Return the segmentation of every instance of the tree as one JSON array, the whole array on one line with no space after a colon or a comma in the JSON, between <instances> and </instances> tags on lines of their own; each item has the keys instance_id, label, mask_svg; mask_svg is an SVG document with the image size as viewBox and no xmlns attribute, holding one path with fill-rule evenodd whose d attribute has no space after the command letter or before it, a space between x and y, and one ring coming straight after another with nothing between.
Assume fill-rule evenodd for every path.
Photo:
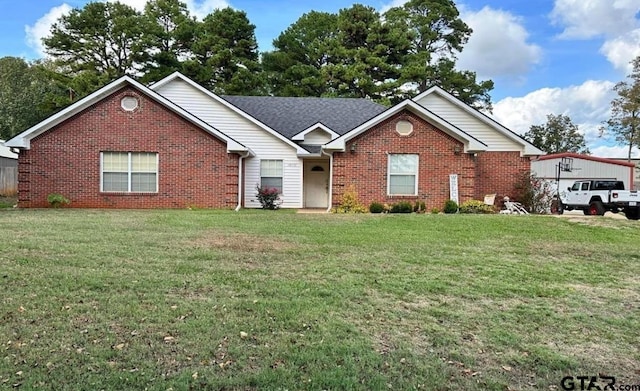
<instances>
[{"instance_id":1,"label":"tree","mask_svg":"<svg viewBox=\"0 0 640 391\"><path fill-rule=\"evenodd\" d=\"M529 131L525 133L524 138L540 149L551 154L567 152L590 154L589 150L586 146L585 140L583 135L579 133L578 126L572 123L570 117L560 114L561 115L548 114L546 123L542 125L532 125Z\"/></svg>"},{"instance_id":2,"label":"tree","mask_svg":"<svg viewBox=\"0 0 640 391\"><path fill-rule=\"evenodd\" d=\"M611 103L611 116L609 120L605 121L603 125L600 129L600 136L607 134L614 137L617 142L628 147L627 160L631 160L632 147L636 146L640 146L640 55L631 61L632 67L632 72L628 77L630 80L617 83L613 89L618 95Z\"/></svg>"},{"instance_id":3,"label":"tree","mask_svg":"<svg viewBox=\"0 0 640 391\"><path fill-rule=\"evenodd\" d=\"M129 6L116 2L92 2L85 5L84 9L74 9L68 14L63 16L53 25L50 37L43 39L48 54L52 56L62 72L72 75L87 73L97 74L96 80L109 81L124 75L134 75L141 70L137 61L143 58L145 49L143 45L146 23L141 14Z\"/></svg>"},{"instance_id":4,"label":"tree","mask_svg":"<svg viewBox=\"0 0 640 391\"><path fill-rule=\"evenodd\" d=\"M184 73L197 82L218 94L243 95L259 95L263 93L264 89L255 34L255 25L250 23L245 12L227 8L216 10L204 18L203 22L197 25L195 39L191 48L194 58L184 63Z\"/></svg>"},{"instance_id":5,"label":"tree","mask_svg":"<svg viewBox=\"0 0 640 391\"><path fill-rule=\"evenodd\" d=\"M329 49L336 35L338 27L337 15L324 12L311 11L300 18L283 32L273 41L274 51L262 53L262 61L270 92L278 96L322 96L327 94L329 88L321 72L323 68L330 63Z\"/></svg>"},{"instance_id":6,"label":"tree","mask_svg":"<svg viewBox=\"0 0 640 391\"><path fill-rule=\"evenodd\" d=\"M460 19L458 10L452 0L411 0L401 6L389 9L384 16L388 23L404 27L409 33L411 45L409 50L402 62L400 82L404 87L404 98L412 96L424 91L434 85L438 85L459 98L464 102L477 108L483 108L491 110L489 91L493 89L493 81L476 82L476 72L466 71L459 71L455 69L456 54L462 51L472 32L471 28Z\"/></svg>"},{"instance_id":7,"label":"tree","mask_svg":"<svg viewBox=\"0 0 640 391\"><path fill-rule=\"evenodd\" d=\"M8 139L36 124L60 108L53 96L59 97L62 91L44 70L43 65L39 64L30 64L22 59L13 57L2 57L0 61L0 139Z\"/></svg>"},{"instance_id":8,"label":"tree","mask_svg":"<svg viewBox=\"0 0 640 391\"><path fill-rule=\"evenodd\" d=\"M144 14L146 29L143 42L143 82L156 81L176 71L182 71L182 61L192 56L190 49L194 40L197 23L195 19L190 17L186 4L178 0L149 0L146 4Z\"/></svg>"}]
</instances>

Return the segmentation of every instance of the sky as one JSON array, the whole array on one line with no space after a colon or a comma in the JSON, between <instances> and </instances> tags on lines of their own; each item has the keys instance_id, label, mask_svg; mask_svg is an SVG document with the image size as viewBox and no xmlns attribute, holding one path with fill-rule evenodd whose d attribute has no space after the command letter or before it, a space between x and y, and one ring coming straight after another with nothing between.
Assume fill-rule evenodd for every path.
<instances>
[{"instance_id":1,"label":"sky","mask_svg":"<svg viewBox=\"0 0 640 391\"><path fill-rule=\"evenodd\" d=\"M474 30L458 59L458 69L475 71L479 80L493 79L495 85L491 93L493 108L492 117L516 133L523 134L533 125L544 125L549 114L565 114L577 125L593 155L605 157L627 157L626 147L615 143L611 138L600 137L598 129L609 117L611 100L616 96L612 89L616 82L625 80L631 69L629 62L640 54L640 0L454 0L463 20ZM382 12L393 6L401 5L407 0L279 0L183 0L193 15L202 18L215 9L228 6L245 12L255 27L260 52L270 50L274 39L301 16L311 10L336 12L357 2L371 6ZM40 39L47 35L52 24L63 14L74 8L83 8L87 0L0 0L0 57L13 56L33 60L46 57ZM119 0L141 10L146 0ZM633 152L633 157L640 157L637 147Z\"/></svg>"}]
</instances>

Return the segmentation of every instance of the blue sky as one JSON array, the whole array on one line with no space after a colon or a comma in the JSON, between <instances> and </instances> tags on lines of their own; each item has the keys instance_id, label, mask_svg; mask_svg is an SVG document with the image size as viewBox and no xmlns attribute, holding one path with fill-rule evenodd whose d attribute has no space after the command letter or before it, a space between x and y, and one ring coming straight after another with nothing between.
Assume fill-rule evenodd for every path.
<instances>
[{"instance_id":1,"label":"blue sky","mask_svg":"<svg viewBox=\"0 0 640 391\"><path fill-rule=\"evenodd\" d=\"M493 79L495 87L491 94L494 105L493 116L502 123L522 135L532 125L544 124L547 114L567 114L584 134L591 149L598 156L624 157L624 148L597 136L599 124L608 118L609 104L614 95L610 90L616 82L623 80L630 70L628 62L640 53L640 0L455 0L462 19L475 30L458 61L459 68L477 72L480 79ZM39 41L48 31L52 22L72 8L81 8L87 0L0 0L0 56L17 56L31 60L44 57ZM185 0L191 12L201 18L217 7L229 6L245 11L255 27L260 50L269 50L273 39L303 14L312 10L334 12L351 6L354 2L347 0L302 1L296 0ZM391 6L401 4L404 0L363 0L359 2L383 11ZM146 0L120 0L141 10Z\"/></svg>"}]
</instances>

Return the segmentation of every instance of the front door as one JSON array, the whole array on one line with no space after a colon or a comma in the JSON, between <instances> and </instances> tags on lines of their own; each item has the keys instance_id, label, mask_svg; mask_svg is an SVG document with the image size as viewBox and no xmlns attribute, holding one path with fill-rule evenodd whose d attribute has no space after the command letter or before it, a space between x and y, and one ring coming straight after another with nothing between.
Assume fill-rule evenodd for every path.
<instances>
[{"instance_id":1,"label":"front door","mask_svg":"<svg viewBox=\"0 0 640 391\"><path fill-rule=\"evenodd\" d=\"M304 163L304 204L305 208L328 208L329 192L329 163L326 161L310 161Z\"/></svg>"}]
</instances>

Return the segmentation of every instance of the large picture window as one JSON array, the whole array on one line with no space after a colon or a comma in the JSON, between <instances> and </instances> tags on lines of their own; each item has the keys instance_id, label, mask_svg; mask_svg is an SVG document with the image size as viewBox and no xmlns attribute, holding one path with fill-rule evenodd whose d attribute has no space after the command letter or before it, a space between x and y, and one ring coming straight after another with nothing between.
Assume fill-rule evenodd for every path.
<instances>
[{"instance_id":1,"label":"large picture window","mask_svg":"<svg viewBox=\"0 0 640 391\"><path fill-rule=\"evenodd\" d=\"M388 195L417 195L418 161L418 154L389 154L388 171Z\"/></svg>"},{"instance_id":2,"label":"large picture window","mask_svg":"<svg viewBox=\"0 0 640 391\"><path fill-rule=\"evenodd\" d=\"M101 191L106 192L129 192L154 193L158 191L158 153L136 152L101 152Z\"/></svg>"},{"instance_id":3,"label":"large picture window","mask_svg":"<svg viewBox=\"0 0 640 391\"><path fill-rule=\"evenodd\" d=\"M261 187L265 187L274 188L278 189L278 193L282 193L283 183L283 160L261 160L260 174L261 180Z\"/></svg>"}]
</instances>

